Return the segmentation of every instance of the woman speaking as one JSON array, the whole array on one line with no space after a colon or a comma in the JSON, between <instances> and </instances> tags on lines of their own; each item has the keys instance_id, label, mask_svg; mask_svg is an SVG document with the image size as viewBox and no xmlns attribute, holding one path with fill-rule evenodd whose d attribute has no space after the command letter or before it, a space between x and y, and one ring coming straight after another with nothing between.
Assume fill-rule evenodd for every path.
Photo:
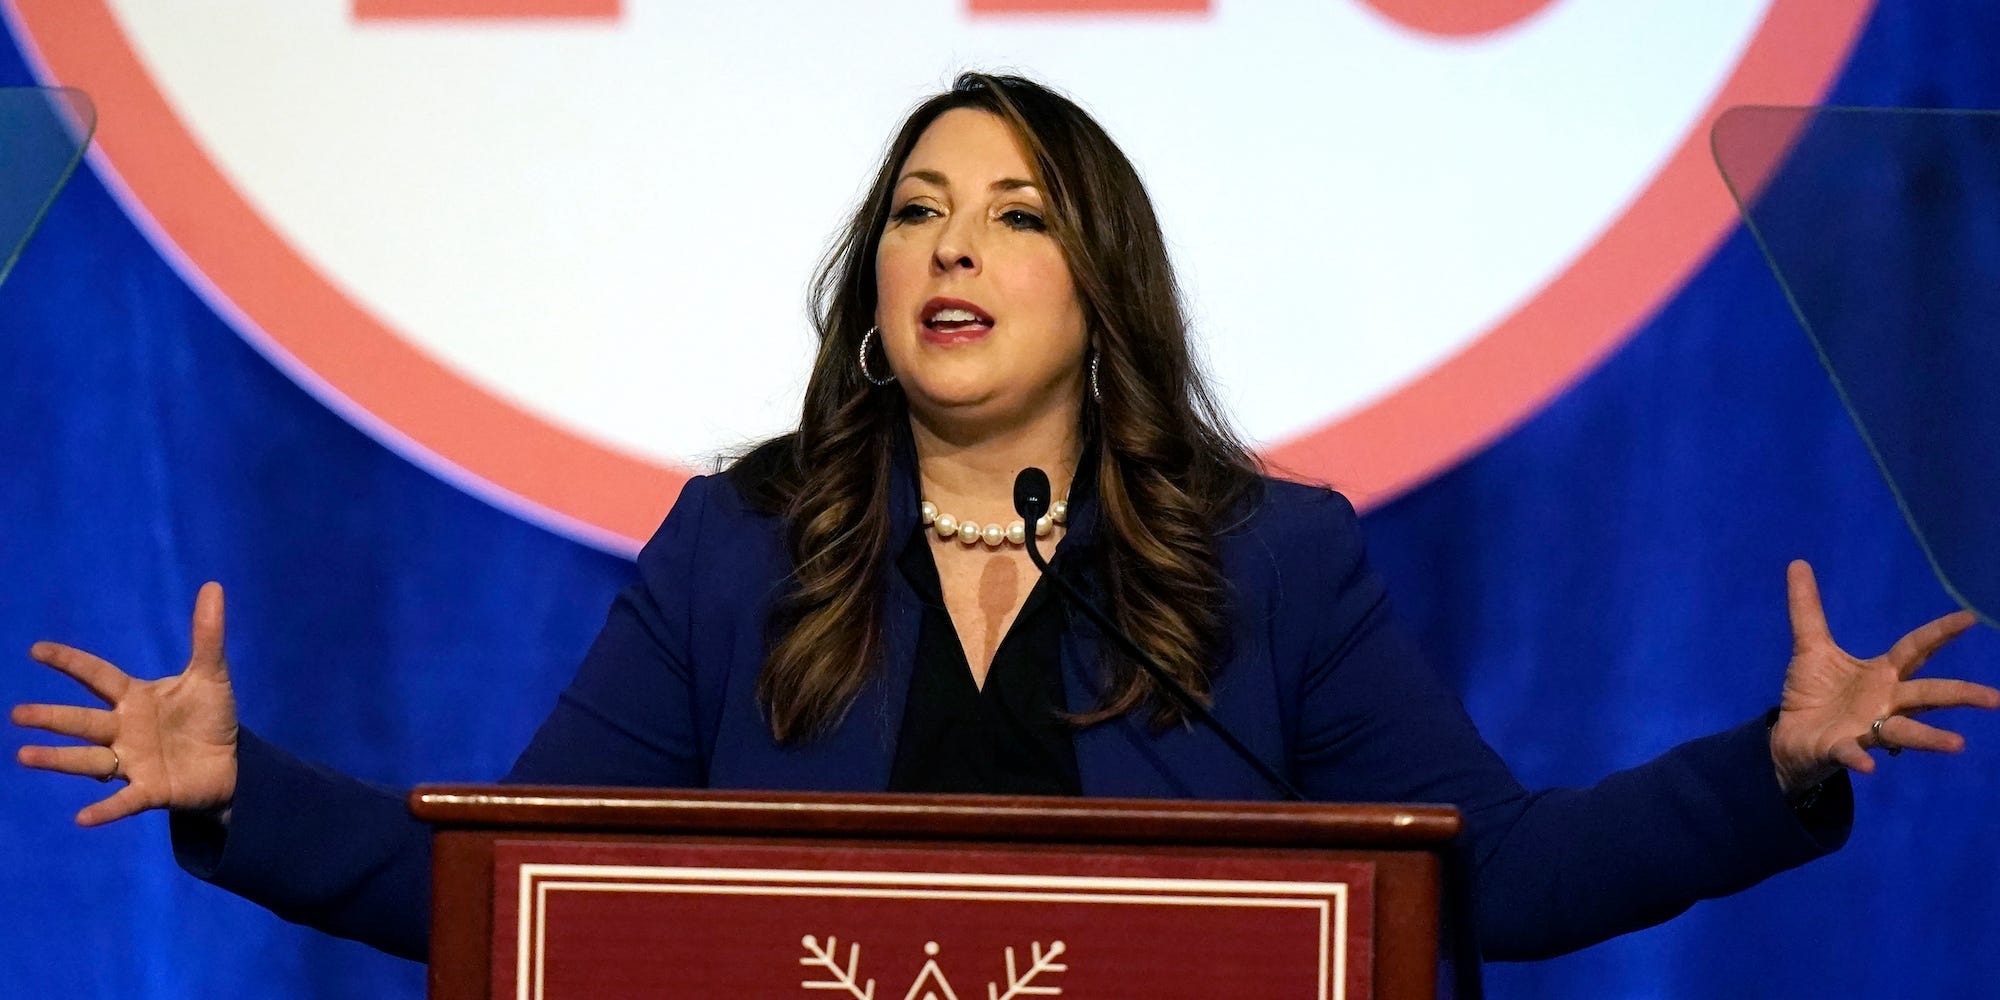
<instances>
[{"instance_id":1,"label":"woman speaking","mask_svg":"<svg viewBox=\"0 0 2000 1000\"><path fill-rule=\"evenodd\" d=\"M1394 622L1348 502L1328 489L1268 477L1226 426L1199 374L1160 227L1134 168L1098 125L1070 101L1024 79L968 74L912 112L892 141L866 196L831 249L814 290L819 346L796 431L759 445L719 475L688 482L574 678L507 778L541 784L1257 799L1281 789L1188 712L1071 599L1099 607L1170 678L1193 693L1263 766L1313 800L1451 802L1464 812L1478 947L1488 959L1553 956L1663 919L1837 848L1852 821L1847 771L1872 771L1871 750L1956 752L1963 740L1913 718L1935 707L2000 707L1993 687L1910 675L1975 619L1955 612L1914 630L1881 657L1857 660L1832 643L1808 567L1788 571L1794 650L1776 710L1585 788L1530 792L1515 780ZM195 600L193 656L182 675L144 682L81 650L42 642L32 657L77 679L109 707L17 706L13 721L83 740L84 746L23 748L25 764L124 784L77 816L88 827L156 808L171 809L175 853L190 871L298 921L419 960L427 954L429 832L406 813L402 796L302 763L238 724L223 654L223 596L211 582ZM1014 514L1014 480L1030 467L1049 474L1054 504L1033 523ZM1027 554L1030 537L1055 554L1045 578Z\"/></svg>"}]
</instances>

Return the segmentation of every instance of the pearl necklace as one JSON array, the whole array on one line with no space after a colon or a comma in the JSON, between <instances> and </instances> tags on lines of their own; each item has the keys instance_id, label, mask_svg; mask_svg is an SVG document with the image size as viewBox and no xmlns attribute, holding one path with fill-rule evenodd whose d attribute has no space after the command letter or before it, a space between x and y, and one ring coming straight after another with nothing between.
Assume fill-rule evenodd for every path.
<instances>
[{"instance_id":1,"label":"pearl necklace","mask_svg":"<svg viewBox=\"0 0 2000 1000\"><path fill-rule=\"evenodd\" d=\"M971 520L962 521L950 514L941 512L934 503L926 500L920 504L923 524L932 528L942 540L956 536L961 543L970 546L982 541L990 548L996 549L1005 544L1021 545L1025 543L1026 529L1024 521L1018 518L1004 525L998 522L983 526ZM1037 538L1050 536L1055 526L1066 523L1067 505L1065 500L1057 500L1051 506L1050 510L1036 521L1034 530Z\"/></svg>"}]
</instances>

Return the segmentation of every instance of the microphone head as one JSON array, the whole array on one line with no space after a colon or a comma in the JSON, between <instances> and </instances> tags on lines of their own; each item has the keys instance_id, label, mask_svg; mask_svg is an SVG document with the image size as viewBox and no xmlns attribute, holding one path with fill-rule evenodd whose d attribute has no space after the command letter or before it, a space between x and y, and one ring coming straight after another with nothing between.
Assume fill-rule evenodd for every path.
<instances>
[{"instance_id":1,"label":"microphone head","mask_svg":"<svg viewBox=\"0 0 2000 1000\"><path fill-rule=\"evenodd\" d=\"M1033 532L1035 522L1049 510L1051 503L1051 485L1047 474L1038 467L1029 467L1018 473L1014 486L1014 508L1027 526L1028 531Z\"/></svg>"}]
</instances>

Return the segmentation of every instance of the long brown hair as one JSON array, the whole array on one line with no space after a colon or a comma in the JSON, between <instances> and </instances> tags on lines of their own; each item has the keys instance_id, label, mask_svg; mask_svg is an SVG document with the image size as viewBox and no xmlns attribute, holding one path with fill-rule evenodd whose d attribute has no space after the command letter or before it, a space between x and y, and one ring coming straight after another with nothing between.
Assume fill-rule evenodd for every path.
<instances>
[{"instance_id":1,"label":"long brown hair","mask_svg":"<svg viewBox=\"0 0 2000 1000\"><path fill-rule=\"evenodd\" d=\"M883 654L880 581L899 527L887 524L897 423L908 418L902 388L864 381L856 359L876 309L875 259L896 176L924 130L943 113L960 107L986 111L1009 123L1029 151L1049 207L1049 230L1065 252L1099 362L1102 402L1085 401L1083 439L1094 440L1103 529L1105 592L1114 617L1168 671L1200 695L1209 691L1209 664L1221 651L1229 616L1217 534L1227 528L1258 482L1256 461L1228 428L1192 356L1186 319L1158 220L1136 170L1102 128L1073 101L1021 77L968 73L912 111L890 143L868 192L822 262L810 299L820 340L797 431L760 444L731 468L731 476L752 506L783 517L795 573L773 610L770 648L756 689L777 740L793 743L836 725ZM1157 724L1181 722L1181 713L1135 665L1107 651L1103 701L1079 721L1100 721L1146 706Z\"/></svg>"}]
</instances>

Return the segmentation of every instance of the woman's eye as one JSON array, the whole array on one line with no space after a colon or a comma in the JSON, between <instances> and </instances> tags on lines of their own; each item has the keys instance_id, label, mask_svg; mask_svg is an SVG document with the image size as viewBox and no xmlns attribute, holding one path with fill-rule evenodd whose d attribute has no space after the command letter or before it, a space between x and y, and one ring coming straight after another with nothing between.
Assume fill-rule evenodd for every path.
<instances>
[{"instance_id":1,"label":"woman's eye","mask_svg":"<svg viewBox=\"0 0 2000 1000\"><path fill-rule=\"evenodd\" d=\"M919 221L937 213L925 205L910 203L895 211L892 215L892 219L899 223L907 223Z\"/></svg>"},{"instance_id":2,"label":"woman's eye","mask_svg":"<svg viewBox=\"0 0 2000 1000\"><path fill-rule=\"evenodd\" d=\"M1001 214L1001 219L1016 230L1041 231L1045 229L1046 225L1041 217L1029 211L1018 209L1014 209Z\"/></svg>"}]
</instances>

